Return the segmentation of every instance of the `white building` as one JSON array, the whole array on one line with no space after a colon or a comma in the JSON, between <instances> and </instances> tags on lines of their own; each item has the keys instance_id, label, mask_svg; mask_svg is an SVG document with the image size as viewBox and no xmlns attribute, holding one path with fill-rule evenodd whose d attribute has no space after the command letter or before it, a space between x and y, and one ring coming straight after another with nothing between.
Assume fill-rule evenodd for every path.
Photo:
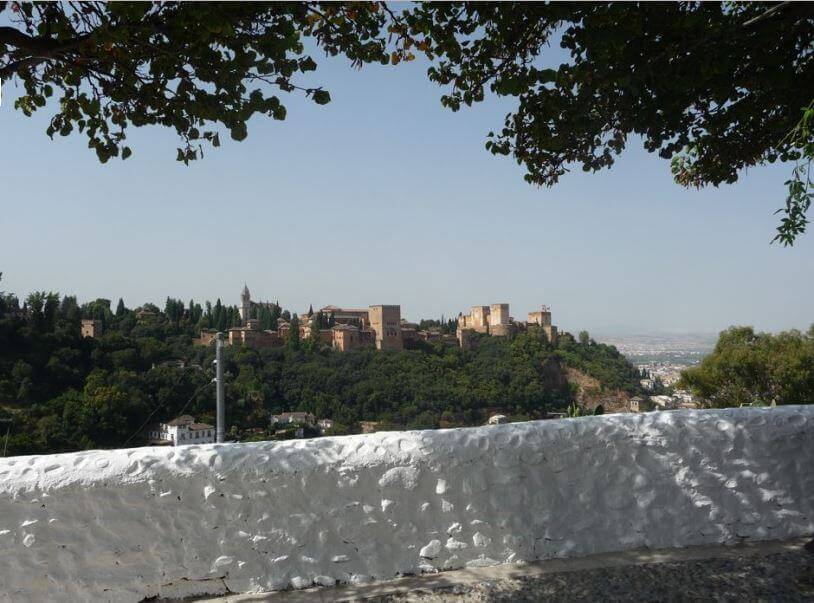
<instances>
[{"instance_id":1,"label":"white building","mask_svg":"<svg viewBox=\"0 0 814 603\"><path fill-rule=\"evenodd\" d=\"M673 400L670 396L666 395L657 395L653 396L650 396L650 401L654 403L656 407L661 410L665 410L674 409L675 405Z\"/></svg>"},{"instance_id":2,"label":"white building","mask_svg":"<svg viewBox=\"0 0 814 603\"><path fill-rule=\"evenodd\" d=\"M215 428L211 425L203 423L196 423L194 417L187 415L183 415L165 423L161 423L148 431L148 437L151 443L159 445L181 445L215 443Z\"/></svg>"}]
</instances>

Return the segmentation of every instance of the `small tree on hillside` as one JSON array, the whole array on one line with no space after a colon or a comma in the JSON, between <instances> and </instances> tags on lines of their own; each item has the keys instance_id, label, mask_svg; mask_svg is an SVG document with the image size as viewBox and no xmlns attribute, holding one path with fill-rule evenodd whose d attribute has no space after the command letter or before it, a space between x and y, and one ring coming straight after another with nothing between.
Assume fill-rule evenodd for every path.
<instances>
[{"instance_id":1,"label":"small tree on hillside","mask_svg":"<svg viewBox=\"0 0 814 603\"><path fill-rule=\"evenodd\" d=\"M299 318L295 312L291 317L289 335L287 344L290 349L297 350L300 348L300 338L299 325L300 327Z\"/></svg>"}]
</instances>

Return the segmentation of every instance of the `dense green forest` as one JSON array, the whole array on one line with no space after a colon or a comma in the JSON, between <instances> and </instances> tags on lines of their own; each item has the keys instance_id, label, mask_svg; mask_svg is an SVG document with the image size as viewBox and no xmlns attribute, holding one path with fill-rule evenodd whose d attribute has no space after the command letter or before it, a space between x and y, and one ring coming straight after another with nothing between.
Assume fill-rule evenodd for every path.
<instances>
[{"instance_id":1,"label":"dense green forest","mask_svg":"<svg viewBox=\"0 0 814 603\"><path fill-rule=\"evenodd\" d=\"M227 328L239 321L236 308L217 303L203 305L168 298L164 310L146 303L138 312L102 299L79 305L73 297L38 291L21 302L12 294L0 294L0 444L8 455L144 444L144 426L185 413L214 424L213 348L193 345L201 327ZM227 421L233 438L246 437L250 428L268 428L270 412L301 410L336 421L336 432L354 432L360 421L380 421L383 428L426 428L483 423L490 412L499 411L518 417L542 417L548 411L564 409L574 403L574 389L565 378L565 367L574 367L599 380L606 389L637 392L639 373L616 349L585 339L578 342L566 332L553 346L542 331L534 329L513 338L482 337L473 351L422 341L401 352L383 352L370 349L338 353L315 341L292 338L282 347L260 350L226 347ZM95 318L103 322L102 337L81 338L81 318ZM267 324L289 314L278 311L262 318Z\"/></svg>"}]
</instances>

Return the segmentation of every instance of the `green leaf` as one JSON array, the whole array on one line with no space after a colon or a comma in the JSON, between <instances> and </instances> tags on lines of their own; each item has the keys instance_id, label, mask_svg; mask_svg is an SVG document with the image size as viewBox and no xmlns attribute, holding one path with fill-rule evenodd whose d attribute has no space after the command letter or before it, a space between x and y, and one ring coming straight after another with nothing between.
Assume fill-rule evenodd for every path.
<instances>
[{"instance_id":1,"label":"green leaf","mask_svg":"<svg viewBox=\"0 0 814 603\"><path fill-rule=\"evenodd\" d=\"M304 72L316 70L317 66L313 60L310 56L303 58L300 62L300 70Z\"/></svg>"},{"instance_id":2,"label":"green leaf","mask_svg":"<svg viewBox=\"0 0 814 603\"><path fill-rule=\"evenodd\" d=\"M322 105L329 103L331 99L328 91L320 90L316 90L313 94L313 99L317 104Z\"/></svg>"},{"instance_id":3,"label":"green leaf","mask_svg":"<svg viewBox=\"0 0 814 603\"><path fill-rule=\"evenodd\" d=\"M557 71L553 69L543 69L538 72L538 78L540 82L552 82L556 81Z\"/></svg>"},{"instance_id":4,"label":"green leaf","mask_svg":"<svg viewBox=\"0 0 814 603\"><path fill-rule=\"evenodd\" d=\"M237 141L243 141L247 136L247 128L245 123L242 122L231 128L230 134L232 138Z\"/></svg>"}]
</instances>

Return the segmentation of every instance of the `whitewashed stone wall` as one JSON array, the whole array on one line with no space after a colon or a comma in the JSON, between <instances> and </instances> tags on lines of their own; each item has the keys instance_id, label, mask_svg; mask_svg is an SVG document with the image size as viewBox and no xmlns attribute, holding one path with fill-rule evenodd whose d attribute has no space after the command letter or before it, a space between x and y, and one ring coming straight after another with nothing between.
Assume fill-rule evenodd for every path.
<instances>
[{"instance_id":1,"label":"whitewashed stone wall","mask_svg":"<svg viewBox=\"0 0 814 603\"><path fill-rule=\"evenodd\" d=\"M253 591L391 578L399 574L645 547L670 547L792 537L814 532L814 406L696 412L688 411L593 417L441 431L399 432L295 442L148 448L0 459L0 598L7 600L136 601L148 596Z\"/></svg>"}]
</instances>

